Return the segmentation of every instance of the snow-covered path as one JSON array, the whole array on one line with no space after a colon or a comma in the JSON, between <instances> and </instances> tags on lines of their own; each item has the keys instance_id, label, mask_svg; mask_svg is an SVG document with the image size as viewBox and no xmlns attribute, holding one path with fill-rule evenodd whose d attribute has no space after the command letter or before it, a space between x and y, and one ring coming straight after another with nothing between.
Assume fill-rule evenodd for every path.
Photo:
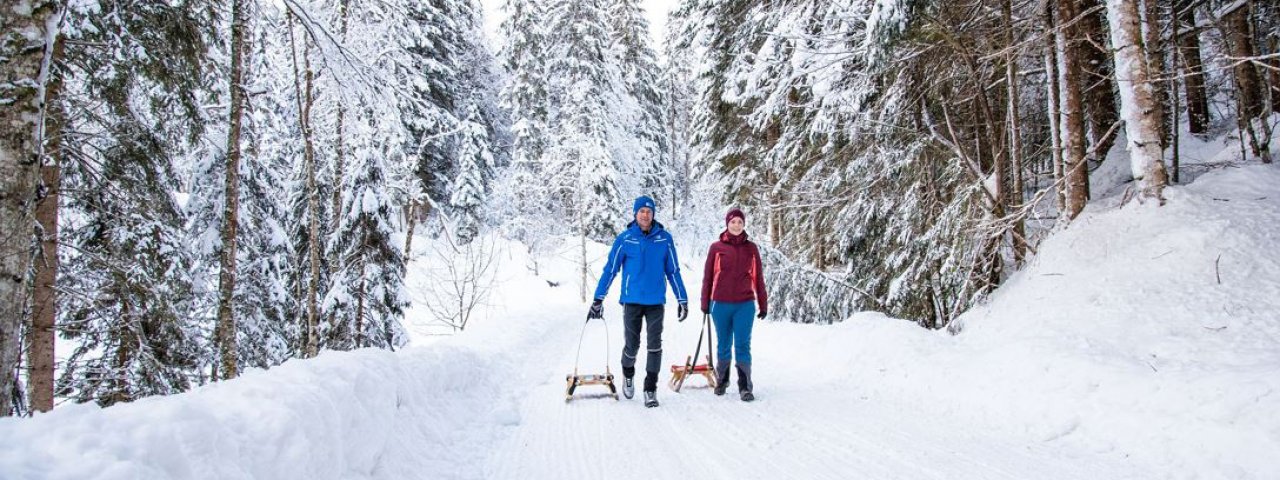
<instances>
[{"instance_id":1,"label":"snow-covered path","mask_svg":"<svg viewBox=\"0 0 1280 480\"><path fill-rule=\"evenodd\" d=\"M961 419L914 410L858 387L851 378L834 378L821 374L823 350L805 356L804 346L789 342L807 337L822 339L824 327L764 324L758 333L756 359L757 379L758 402L742 403L733 393L717 398L694 377L678 395L663 387L659 392L661 407L647 410L639 399L584 398L563 402L563 371L573 362L572 350L541 368L547 372L524 396L519 422L506 440L493 448L485 470L488 478L841 478L985 478L1143 478L1143 471L1125 459L1089 452L1072 451L1054 443L994 434ZM667 350L684 351L679 346L696 341L695 321L670 326ZM787 345L768 341L772 333L790 330ZM584 352L584 357L599 358L603 347ZM577 337L567 330L553 335ZM688 342L671 342L691 336Z\"/></svg>"},{"instance_id":2,"label":"snow-covered path","mask_svg":"<svg viewBox=\"0 0 1280 480\"><path fill-rule=\"evenodd\" d=\"M554 306L542 305L527 312L506 312L511 317L535 317L553 324L521 349L528 352L508 387L520 401L511 426L491 449L483 470L485 478L608 478L631 479L700 478L807 478L1018 479L1145 478L1144 470L1119 454L1085 451L1044 438L988 429L976 418L966 420L953 409L924 409L906 404L866 386L847 367L858 355L832 331L841 327L790 324L758 321L753 335L757 402L745 403L737 399L735 383L724 397L714 396L700 377L690 378L680 394L666 387L669 371L662 372L658 408L646 409L640 399L600 398L604 387L582 387L573 401L564 402L565 374L571 372L585 306L564 302ZM664 365L682 362L696 344L701 316L694 314L684 324L675 322L673 305L669 305L664 336ZM581 363L581 373L602 372L605 355L605 331L598 322L587 325ZM611 296L606 307L610 369L620 378L621 309ZM694 259L686 260L685 282L694 292L700 280ZM919 329L904 322L890 319L908 329Z\"/></svg>"}]
</instances>

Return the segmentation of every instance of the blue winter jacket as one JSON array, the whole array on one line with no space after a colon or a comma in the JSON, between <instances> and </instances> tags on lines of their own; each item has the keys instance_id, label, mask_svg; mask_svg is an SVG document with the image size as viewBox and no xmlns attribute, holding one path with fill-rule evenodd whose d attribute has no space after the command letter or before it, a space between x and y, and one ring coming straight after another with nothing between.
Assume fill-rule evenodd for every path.
<instances>
[{"instance_id":1,"label":"blue winter jacket","mask_svg":"<svg viewBox=\"0 0 1280 480\"><path fill-rule=\"evenodd\" d=\"M655 221L648 235L644 234L635 221L615 239L593 298L604 299L615 277L621 271L622 275L620 304L660 305L666 302L666 283L670 283L679 303L687 303L687 295L681 275L674 240L661 224Z\"/></svg>"}]
</instances>

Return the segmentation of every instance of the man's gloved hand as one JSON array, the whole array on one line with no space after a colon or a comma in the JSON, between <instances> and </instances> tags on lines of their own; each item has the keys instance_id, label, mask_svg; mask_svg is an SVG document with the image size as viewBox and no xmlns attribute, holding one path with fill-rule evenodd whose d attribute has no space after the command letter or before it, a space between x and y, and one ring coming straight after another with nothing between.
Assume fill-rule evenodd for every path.
<instances>
[{"instance_id":1,"label":"man's gloved hand","mask_svg":"<svg viewBox=\"0 0 1280 480\"><path fill-rule=\"evenodd\" d=\"M602 299L595 299L592 304L589 310L588 317L590 319L601 319L603 315L603 310Z\"/></svg>"},{"instance_id":2,"label":"man's gloved hand","mask_svg":"<svg viewBox=\"0 0 1280 480\"><path fill-rule=\"evenodd\" d=\"M687 302L680 302L678 308L678 321L683 322L687 318L688 314L688 307Z\"/></svg>"},{"instance_id":3,"label":"man's gloved hand","mask_svg":"<svg viewBox=\"0 0 1280 480\"><path fill-rule=\"evenodd\" d=\"M759 319L764 319L767 315L767 311L765 310L760 310L757 315L758 320Z\"/></svg>"}]
</instances>

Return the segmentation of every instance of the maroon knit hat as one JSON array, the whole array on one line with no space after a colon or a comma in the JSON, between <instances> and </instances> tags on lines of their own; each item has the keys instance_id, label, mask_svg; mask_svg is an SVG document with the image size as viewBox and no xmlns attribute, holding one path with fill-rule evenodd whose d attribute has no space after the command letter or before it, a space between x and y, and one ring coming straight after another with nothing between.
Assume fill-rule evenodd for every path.
<instances>
[{"instance_id":1,"label":"maroon knit hat","mask_svg":"<svg viewBox=\"0 0 1280 480\"><path fill-rule=\"evenodd\" d=\"M741 210L737 208L733 208L726 213L725 220L726 225L735 217L741 218L745 223L745 214Z\"/></svg>"}]
</instances>

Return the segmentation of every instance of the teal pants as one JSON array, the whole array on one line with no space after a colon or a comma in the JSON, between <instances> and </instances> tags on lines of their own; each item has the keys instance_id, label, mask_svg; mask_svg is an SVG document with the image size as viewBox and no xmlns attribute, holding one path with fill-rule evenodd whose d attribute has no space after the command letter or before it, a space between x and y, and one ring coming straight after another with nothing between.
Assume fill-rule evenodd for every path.
<instances>
[{"instance_id":1,"label":"teal pants","mask_svg":"<svg viewBox=\"0 0 1280 480\"><path fill-rule=\"evenodd\" d=\"M739 365L751 365L750 345L751 335L756 309L754 301L734 303L718 302L711 302L711 316L716 329L717 343L717 358L721 365L727 365L736 351L736 360Z\"/></svg>"}]
</instances>

